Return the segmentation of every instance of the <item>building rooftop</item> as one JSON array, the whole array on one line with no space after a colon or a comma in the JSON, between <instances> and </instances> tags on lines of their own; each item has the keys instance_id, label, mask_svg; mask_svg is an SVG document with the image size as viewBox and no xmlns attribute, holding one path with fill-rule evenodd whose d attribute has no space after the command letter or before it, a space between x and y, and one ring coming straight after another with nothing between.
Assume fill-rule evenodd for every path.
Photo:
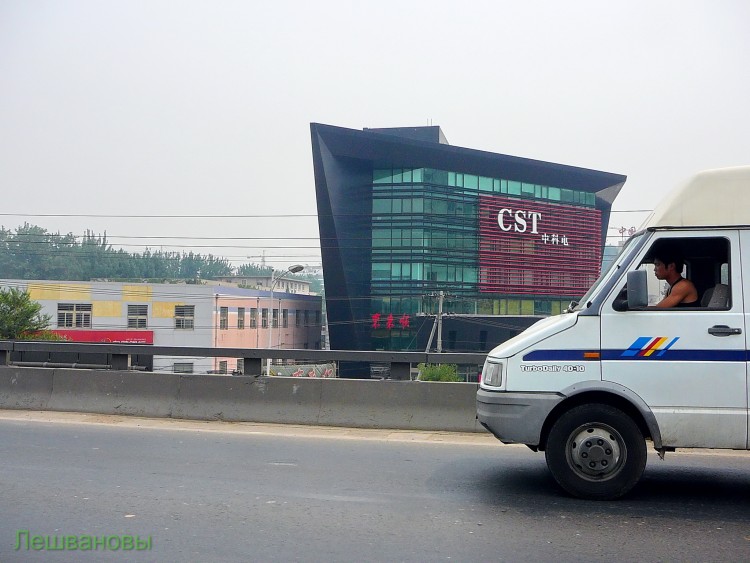
<instances>
[{"instance_id":1,"label":"building rooftop","mask_svg":"<svg viewBox=\"0 0 750 563\"><path fill-rule=\"evenodd\" d=\"M410 139L449 145L447 139L439 126L421 126L419 127L406 127L384 128L364 128L363 131L367 131L395 136Z\"/></svg>"}]
</instances>

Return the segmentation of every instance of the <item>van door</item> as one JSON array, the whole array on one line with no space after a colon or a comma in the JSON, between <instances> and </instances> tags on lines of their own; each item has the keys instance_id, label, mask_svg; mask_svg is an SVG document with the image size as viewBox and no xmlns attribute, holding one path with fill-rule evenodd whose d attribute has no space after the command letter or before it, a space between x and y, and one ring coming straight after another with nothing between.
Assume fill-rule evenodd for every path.
<instances>
[{"instance_id":1,"label":"van door","mask_svg":"<svg viewBox=\"0 0 750 563\"><path fill-rule=\"evenodd\" d=\"M649 300L649 306L641 310L625 310L617 304L618 290L624 290L625 276L603 305L601 310L602 330L601 338L603 379L621 384L638 394L651 408L659 424L663 445L669 447L747 448L748 439L748 394L746 348L746 330L741 269L739 230L718 230L708 233L704 231L657 231L636 262L637 267L648 270L654 291ZM653 306L661 299L665 284L654 277L653 258L665 244L678 249L686 265L682 275L695 283L699 298L698 306L665 309Z\"/></svg>"}]
</instances>

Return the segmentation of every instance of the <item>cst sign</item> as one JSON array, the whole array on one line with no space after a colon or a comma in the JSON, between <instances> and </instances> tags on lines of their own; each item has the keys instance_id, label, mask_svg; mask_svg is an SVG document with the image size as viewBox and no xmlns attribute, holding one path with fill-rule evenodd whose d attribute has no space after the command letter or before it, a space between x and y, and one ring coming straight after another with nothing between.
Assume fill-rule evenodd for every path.
<instances>
[{"instance_id":1,"label":"cst sign","mask_svg":"<svg viewBox=\"0 0 750 563\"><path fill-rule=\"evenodd\" d=\"M523 210L514 210L510 208L503 208L499 210L497 217L497 222L501 230L504 232L528 233L538 235L540 223L542 216L542 212ZM549 244L554 245L569 246L570 243L567 235L556 233L550 233L544 232L541 236L541 242L545 245Z\"/></svg>"},{"instance_id":2,"label":"cst sign","mask_svg":"<svg viewBox=\"0 0 750 563\"><path fill-rule=\"evenodd\" d=\"M503 208L498 213L497 221L499 226L502 231L507 232L512 231L522 233L529 232L533 234L538 234L538 229L539 221L543 215L540 212L521 210L514 211L509 208Z\"/></svg>"}]
</instances>

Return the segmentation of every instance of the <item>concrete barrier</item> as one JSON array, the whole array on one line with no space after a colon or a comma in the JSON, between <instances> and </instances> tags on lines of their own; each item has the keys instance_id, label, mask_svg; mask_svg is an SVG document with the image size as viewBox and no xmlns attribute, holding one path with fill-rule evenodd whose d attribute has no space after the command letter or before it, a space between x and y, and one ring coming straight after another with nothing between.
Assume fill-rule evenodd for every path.
<instances>
[{"instance_id":1,"label":"concrete barrier","mask_svg":"<svg viewBox=\"0 0 750 563\"><path fill-rule=\"evenodd\" d=\"M53 370L30 369L9 367L0 367L0 404L3 408L10 409L43 410L49 410L48 404L53 391Z\"/></svg>"},{"instance_id":2,"label":"concrete barrier","mask_svg":"<svg viewBox=\"0 0 750 563\"><path fill-rule=\"evenodd\" d=\"M0 408L11 409L68 411L201 420L216 420L379 428L443 431L484 432L475 417L476 384L330 379L169 374L136 372L10 367L0 367Z\"/></svg>"},{"instance_id":3,"label":"concrete barrier","mask_svg":"<svg viewBox=\"0 0 750 563\"><path fill-rule=\"evenodd\" d=\"M190 376L184 375L180 377L179 398L172 414L174 418L300 424L317 424L320 407L320 387L322 380L315 379L303 380L296 378L270 377L257 378L242 376L227 377L206 375Z\"/></svg>"},{"instance_id":4,"label":"concrete barrier","mask_svg":"<svg viewBox=\"0 0 750 563\"><path fill-rule=\"evenodd\" d=\"M325 425L373 428L387 428L460 431L469 432L481 430L476 420L475 407L476 385L461 383L437 383L410 381L341 380L324 380L319 423Z\"/></svg>"},{"instance_id":5,"label":"concrete barrier","mask_svg":"<svg viewBox=\"0 0 750 563\"><path fill-rule=\"evenodd\" d=\"M135 372L63 369L53 369L53 391L48 404L48 409L58 411L89 412L104 414L117 414L150 417L170 417L177 400L179 374L159 374ZM37 371L44 371L37 368L28 368Z\"/></svg>"}]
</instances>

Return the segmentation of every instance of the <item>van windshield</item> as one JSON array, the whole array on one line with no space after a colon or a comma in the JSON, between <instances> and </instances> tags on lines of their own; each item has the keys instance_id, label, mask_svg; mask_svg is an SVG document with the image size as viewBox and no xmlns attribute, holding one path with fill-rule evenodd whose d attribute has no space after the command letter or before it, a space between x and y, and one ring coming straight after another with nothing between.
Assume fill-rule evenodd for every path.
<instances>
[{"instance_id":1,"label":"van windshield","mask_svg":"<svg viewBox=\"0 0 750 563\"><path fill-rule=\"evenodd\" d=\"M633 254L639 246L637 243L642 237L644 233L639 233L626 240L615 259L609 266L600 276L578 303L568 308L567 312L580 311L586 309L590 304L593 297L598 291L602 287L620 270L622 264L628 262Z\"/></svg>"}]
</instances>

